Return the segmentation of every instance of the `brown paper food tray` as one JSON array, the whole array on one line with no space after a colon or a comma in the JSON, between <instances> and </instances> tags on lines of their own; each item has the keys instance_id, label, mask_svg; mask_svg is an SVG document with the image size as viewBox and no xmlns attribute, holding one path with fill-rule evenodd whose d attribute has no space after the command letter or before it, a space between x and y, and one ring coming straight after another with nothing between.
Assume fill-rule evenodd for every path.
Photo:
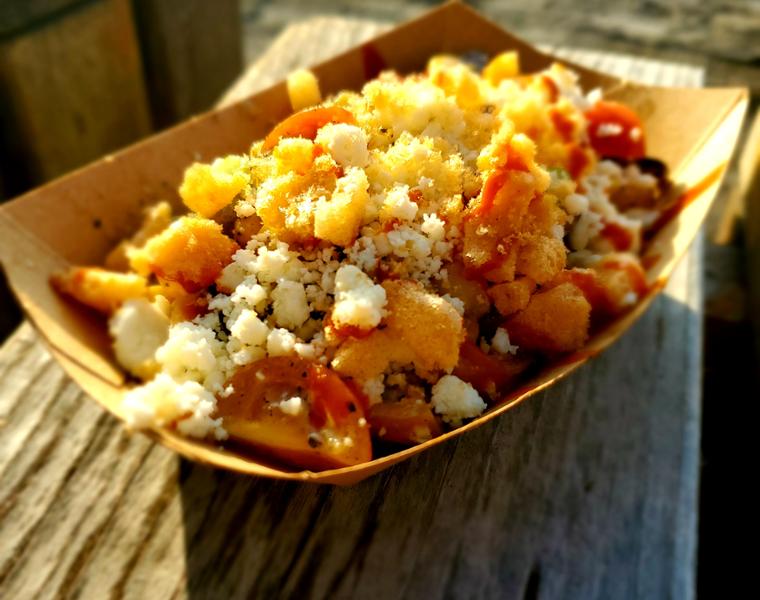
<instances>
[{"instance_id":1,"label":"brown paper food tray","mask_svg":"<svg viewBox=\"0 0 760 600\"><path fill-rule=\"evenodd\" d=\"M0 256L9 281L28 316L66 371L82 388L114 415L122 419L120 401L125 389L125 375L112 359L104 321L56 295L47 283L50 275L68 264L100 264L109 249L137 227L143 206L168 198L179 210L181 205L176 191L185 168L192 162L230 153L243 153L290 112L286 89L282 82L232 106L197 117L18 198L0 208ZM189 459L239 472L275 478L349 485L478 426L502 413L564 376L615 341L645 310L695 236L715 196L738 135L747 104L746 89L677 89L642 86L562 61L578 72L585 90L600 86L607 96L631 105L642 117L648 138L648 154L668 163L675 181L687 188L702 185L706 189L659 232L648 249L648 276L653 291L635 308L591 339L586 349L544 371L507 396L504 402L465 426L417 446L353 467L320 472L286 470L255 458L181 436L165 428L146 433ZM325 95L344 89L357 89L383 65L405 73L423 69L429 56L439 53L459 53L475 50L491 55L509 49L518 49L524 72L541 69L558 59L540 52L460 3L449 3L314 68Z\"/></svg>"}]
</instances>

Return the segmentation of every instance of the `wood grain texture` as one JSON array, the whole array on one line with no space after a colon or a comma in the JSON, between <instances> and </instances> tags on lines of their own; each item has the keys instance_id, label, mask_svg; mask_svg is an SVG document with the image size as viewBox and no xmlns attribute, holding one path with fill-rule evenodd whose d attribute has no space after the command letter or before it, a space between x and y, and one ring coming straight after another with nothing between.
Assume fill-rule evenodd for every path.
<instances>
[{"instance_id":1,"label":"wood grain texture","mask_svg":"<svg viewBox=\"0 0 760 600\"><path fill-rule=\"evenodd\" d=\"M685 258L661 297L617 344L564 381L476 431L438 447L349 489L248 478L187 463L139 435L131 435L65 378L27 323L0 350L0 537L0 598L239 598L243 597L384 598L502 597L507 598L693 598L700 417L702 270L701 239ZM258 82L281 77L288 68L315 61L318 49L328 54L370 35L371 27L363 23L339 42L331 36L336 20L316 20L285 32L282 39L291 41L289 58L274 50L252 68ZM699 85L700 72L625 58L573 53L574 59L661 84Z\"/></svg>"},{"instance_id":2,"label":"wood grain texture","mask_svg":"<svg viewBox=\"0 0 760 600\"><path fill-rule=\"evenodd\" d=\"M2 110L0 120L13 163L5 168L28 169L19 185L42 182L146 135L150 125L138 47L128 0L97 0L72 9L60 18L30 32L0 42L0 106Z\"/></svg>"},{"instance_id":3,"label":"wood grain texture","mask_svg":"<svg viewBox=\"0 0 760 600\"><path fill-rule=\"evenodd\" d=\"M132 0L140 42L154 125L163 127L196 113L209 109L217 98L237 77L242 67L241 29L238 0L218 0L211 2L204 0Z\"/></svg>"}]
</instances>

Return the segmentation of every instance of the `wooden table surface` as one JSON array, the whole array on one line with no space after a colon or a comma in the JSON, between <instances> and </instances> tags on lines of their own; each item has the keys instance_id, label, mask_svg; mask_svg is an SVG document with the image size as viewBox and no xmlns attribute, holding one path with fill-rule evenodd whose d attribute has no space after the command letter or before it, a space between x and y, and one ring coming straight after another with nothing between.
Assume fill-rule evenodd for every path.
<instances>
[{"instance_id":1,"label":"wooden table surface","mask_svg":"<svg viewBox=\"0 0 760 600\"><path fill-rule=\"evenodd\" d=\"M26 322L0 350L0 598L236 598L240 597L423 598L689 598L694 597L702 347L702 243L699 239L646 315L612 348L557 385L483 427L350 488L278 482L241 476L188 463L140 435L131 435L68 380ZM290 68L315 62L374 34L379 24L321 18L288 28L233 89L235 98L282 77ZM700 85L702 74L698 69L646 60L576 51L567 53L575 60L635 79L659 84Z\"/></svg>"}]
</instances>

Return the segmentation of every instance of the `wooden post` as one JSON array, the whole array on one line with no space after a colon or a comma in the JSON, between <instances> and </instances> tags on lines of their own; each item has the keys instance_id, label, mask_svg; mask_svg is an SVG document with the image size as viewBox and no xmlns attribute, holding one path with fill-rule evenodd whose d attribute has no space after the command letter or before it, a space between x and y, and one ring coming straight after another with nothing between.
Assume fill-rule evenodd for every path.
<instances>
[{"instance_id":1,"label":"wooden post","mask_svg":"<svg viewBox=\"0 0 760 600\"><path fill-rule=\"evenodd\" d=\"M150 103L155 125L159 127L166 126L193 114L210 109L214 103L242 69L241 27L238 0L132 0L141 44Z\"/></svg>"},{"instance_id":2,"label":"wooden post","mask_svg":"<svg viewBox=\"0 0 760 600\"><path fill-rule=\"evenodd\" d=\"M39 10L30 16L36 19L0 38L0 85L4 147L11 163L9 171L16 171L19 176L13 181L14 193L28 186L51 178L127 144L150 132L150 121L137 42L129 0L96 0L79 3L38 0L30 4L38 7L47 4L49 11Z\"/></svg>"}]
</instances>

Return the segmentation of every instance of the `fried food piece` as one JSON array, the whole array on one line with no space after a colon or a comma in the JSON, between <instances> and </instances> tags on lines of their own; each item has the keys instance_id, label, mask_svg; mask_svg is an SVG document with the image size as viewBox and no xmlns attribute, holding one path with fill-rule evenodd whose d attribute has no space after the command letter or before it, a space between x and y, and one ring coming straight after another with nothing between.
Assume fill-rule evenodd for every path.
<instances>
[{"instance_id":1,"label":"fried food piece","mask_svg":"<svg viewBox=\"0 0 760 600\"><path fill-rule=\"evenodd\" d=\"M179 193L183 201L188 208L205 217L210 217L230 203L245 187L249 180L249 175L246 167L247 163L245 156L231 155L226 157L214 160L211 164L195 163L185 170L183 181L179 189Z\"/></svg>"},{"instance_id":2,"label":"fried food piece","mask_svg":"<svg viewBox=\"0 0 760 600\"><path fill-rule=\"evenodd\" d=\"M500 54L495 57L487 64L483 70L482 75L484 79L488 80L491 85L497 86L502 80L518 76L520 73L519 55L517 51L508 51Z\"/></svg>"},{"instance_id":3,"label":"fried food piece","mask_svg":"<svg viewBox=\"0 0 760 600\"><path fill-rule=\"evenodd\" d=\"M286 81L289 99L291 106L294 111L298 111L320 103L322 99L318 81L313 72L307 69L299 69L289 74Z\"/></svg>"},{"instance_id":4,"label":"fried food piece","mask_svg":"<svg viewBox=\"0 0 760 600\"><path fill-rule=\"evenodd\" d=\"M490 297L499 313L505 317L526 308L530 300L531 295L536 287L535 281L528 277L522 277L512 281L495 285L488 289L488 296Z\"/></svg>"},{"instance_id":5,"label":"fried food piece","mask_svg":"<svg viewBox=\"0 0 760 600\"><path fill-rule=\"evenodd\" d=\"M133 251L142 247L148 239L164 230L170 224L172 216L171 206L167 201L161 201L147 208L144 213L144 217L140 227L131 238L121 241L108 255L105 260L105 267L110 270L119 271L127 271L130 266L129 256Z\"/></svg>"},{"instance_id":6,"label":"fried food piece","mask_svg":"<svg viewBox=\"0 0 760 600\"><path fill-rule=\"evenodd\" d=\"M72 267L67 270L51 277L51 284L61 293L67 295L88 306L106 314L112 314L125 300L147 296L148 292L146 280L139 275L132 273L121 273L95 267Z\"/></svg>"},{"instance_id":7,"label":"fried food piece","mask_svg":"<svg viewBox=\"0 0 760 600\"><path fill-rule=\"evenodd\" d=\"M504 245L524 234L524 222L533 199L547 189L550 181L549 174L535 163L536 146L526 135L519 134L512 136L508 130L501 137L478 157L479 167L490 169L490 173L486 179L479 197L468 206L464 222L463 259L468 270L478 272L488 271L499 265L499 258L509 249Z\"/></svg>"},{"instance_id":8,"label":"fried food piece","mask_svg":"<svg viewBox=\"0 0 760 600\"><path fill-rule=\"evenodd\" d=\"M337 350L332 367L341 374L363 380L375 377L384 371L392 361L404 364L413 363L418 374L425 376L436 370L450 371L457 363L460 344L464 335L462 318L448 301L425 291L418 282L408 281L386 281L383 285L386 291L388 316L380 327L364 338L348 338Z\"/></svg>"},{"instance_id":9,"label":"fried food piece","mask_svg":"<svg viewBox=\"0 0 760 600\"><path fill-rule=\"evenodd\" d=\"M518 345L522 348L549 353L570 352L583 346L588 336L591 307L580 289L571 283L564 283L548 290L533 295L527 307L507 322L506 326L511 342Z\"/></svg>"},{"instance_id":10,"label":"fried food piece","mask_svg":"<svg viewBox=\"0 0 760 600\"><path fill-rule=\"evenodd\" d=\"M355 239L364 218L365 206L369 200L367 176L362 169L350 168L344 177L339 179L331 199L322 199L318 202L314 215L314 233L316 237L340 246L350 245Z\"/></svg>"},{"instance_id":11,"label":"fried food piece","mask_svg":"<svg viewBox=\"0 0 760 600\"><path fill-rule=\"evenodd\" d=\"M476 280L467 278L465 272L464 268L459 262L454 262L447 266L448 277L444 285L445 291L452 296L457 298L464 303L465 311L466 316L476 320L483 315L487 313L490 307L490 303L483 284Z\"/></svg>"},{"instance_id":12,"label":"fried food piece","mask_svg":"<svg viewBox=\"0 0 760 600\"><path fill-rule=\"evenodd\" d=\"M628 309L648 291L645 274L638 260L634 255L625 253L616 253L606 257L591 269L576 268L562 271L548 286L555 286L568 282L575 285L581 290L591 306L595 316L614 316Z\"/></svg>"},{"instance_id":13,"label":"fried food piece","mask_svg":"<svg viewBox=\"0 0 760 600\"><path fill-rule=\"evenodd\" d=\"M528 276L540 285L551 280L564 268L566 261L566 249L562 240L552 237L541 235L537 235L530 238L520 246L517 257L516 274Z\"/></svg>"},{"instance_id":14,"label":"fried food piece","mask_svg":"<svg viewBox=\"0 0 760 600\"><path fill-rule=\"evenodd\" d=\"M173 223L164 231L150 239L139 252L139 260L147 265L149 270L163 280L177 282L188 292L198 291L210 285L218 277L222 270L231 260L233 254L238 248L237 244L222 233L222 226L214 221L194 216L184 216Z\"/></svg>"}]
</instances>

